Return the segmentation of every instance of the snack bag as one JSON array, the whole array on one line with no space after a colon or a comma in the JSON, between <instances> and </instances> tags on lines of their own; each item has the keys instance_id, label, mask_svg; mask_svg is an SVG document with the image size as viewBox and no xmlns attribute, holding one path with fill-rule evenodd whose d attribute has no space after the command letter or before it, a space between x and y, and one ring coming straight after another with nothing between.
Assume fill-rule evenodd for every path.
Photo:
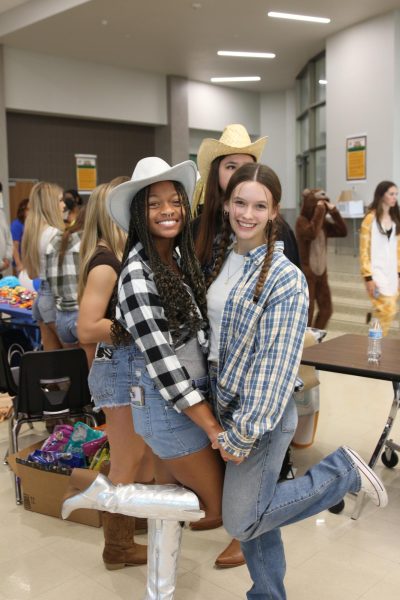
<instances>
[{"instance_id":1,"label":"snack bag","mask_svg":"<svg viewBox=\"0 0 400 600\"><path fill-rule=\"evenodd\" d=\"M46 451L61 452L65 451L67 445L69 441L74 428L72 425L63 424L55 426L52 434L45 441L41 448L42 451Z\"/></svg>"},{"instance_id":2,"label":"snack bag","mask_svg":"<svg viewBox=\"0 0 400 600\"><path fill-rule=\"evenodd\" d=\"M74 426L72 434L66 447L64 451L71 452L75 448L82 448L85 443L91 442L100 438L104 437L104 432L95 430L90 427L82 422L77 422Z\"/></svg>"}]
</instances>

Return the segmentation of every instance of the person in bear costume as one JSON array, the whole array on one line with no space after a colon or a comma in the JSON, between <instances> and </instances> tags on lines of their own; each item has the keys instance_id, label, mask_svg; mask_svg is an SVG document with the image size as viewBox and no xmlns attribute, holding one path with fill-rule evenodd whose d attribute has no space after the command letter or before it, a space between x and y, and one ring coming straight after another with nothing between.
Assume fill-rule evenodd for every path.
<instances>
[{"instance_id":1,"label":"person in bear costume","mask_svg":"<svg viewBox=\"0 0 400 600\"><path fill-rule=\"evenodd\" d=\"M347 227L337 208L330 201L323 189L305 189L302 194L303 202L301 212L296 222L296 233L302 270L307 280L309 291L309 303L308 326L325 329L333 311L330 291L327 274L327 237L345 237L347 233ZM318 312L314 320L313 318L316 301L318 308Z\"/></svg>"}]
</instances>

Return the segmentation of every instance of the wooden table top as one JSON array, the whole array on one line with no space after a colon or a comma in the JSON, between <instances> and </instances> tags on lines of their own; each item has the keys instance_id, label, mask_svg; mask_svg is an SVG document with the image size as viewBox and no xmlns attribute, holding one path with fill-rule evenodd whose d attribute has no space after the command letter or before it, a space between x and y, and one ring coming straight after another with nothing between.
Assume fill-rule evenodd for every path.
<instances>
[{"instance_id":1,"label":"wooden table top","mask_svg":"<svg viewBox=\"0 0 400 600\"><path fill-rule=\"evenodd\" d=\"M313 366L321 370L392 381L400 381L400 339L388 338L382 338L382 355L379 365L369 365L367 358L367 350L368 340L367 336L347 334L304 349L301 364Z\"/></svg>"}]
</instances>

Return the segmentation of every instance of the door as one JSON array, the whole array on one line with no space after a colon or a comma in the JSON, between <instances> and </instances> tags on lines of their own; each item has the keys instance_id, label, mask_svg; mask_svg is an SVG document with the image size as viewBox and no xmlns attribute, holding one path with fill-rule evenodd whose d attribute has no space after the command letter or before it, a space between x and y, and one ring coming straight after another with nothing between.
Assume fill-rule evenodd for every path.
<instances>
[{"instance_id":1,"label":"door","mask_svg":"<svg viewBox=\"0 0 400 600\"><path fill-rule=\"evenodd\" d=\"M33 186L38 180L9 180L9 190L10 224L17 216L17 212L19 204L22 200L28 197Z\"/></svg>"}]
</instances>

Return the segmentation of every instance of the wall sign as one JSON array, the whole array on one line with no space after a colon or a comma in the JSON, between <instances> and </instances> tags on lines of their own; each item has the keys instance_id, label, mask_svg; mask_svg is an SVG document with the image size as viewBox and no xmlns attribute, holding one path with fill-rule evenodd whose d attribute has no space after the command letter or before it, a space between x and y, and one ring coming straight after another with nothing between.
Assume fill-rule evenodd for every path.
<instances>
[{"instance_id":1,"label":"wall sign","mask_svg":"<svg viewBox=\"0 0 400 600\"><path fill-rule=\"evenodd\" d=\"M77 188L79 192L91 192L97 185L97 155L81 154L75 154L76 164L76 170Z\"/></svg>"},{"instance_id":2,"label":"wall sign","mask_svg":"<svg viewBox=\"0 0 400 600\"><path fill-rule=\"evenodd\" d=\"M347 181L362 180L366 180L366 161L367 139L367 135L362 135L358 136L346 137L346 177Z\"/></svg>"}]
</instances>

